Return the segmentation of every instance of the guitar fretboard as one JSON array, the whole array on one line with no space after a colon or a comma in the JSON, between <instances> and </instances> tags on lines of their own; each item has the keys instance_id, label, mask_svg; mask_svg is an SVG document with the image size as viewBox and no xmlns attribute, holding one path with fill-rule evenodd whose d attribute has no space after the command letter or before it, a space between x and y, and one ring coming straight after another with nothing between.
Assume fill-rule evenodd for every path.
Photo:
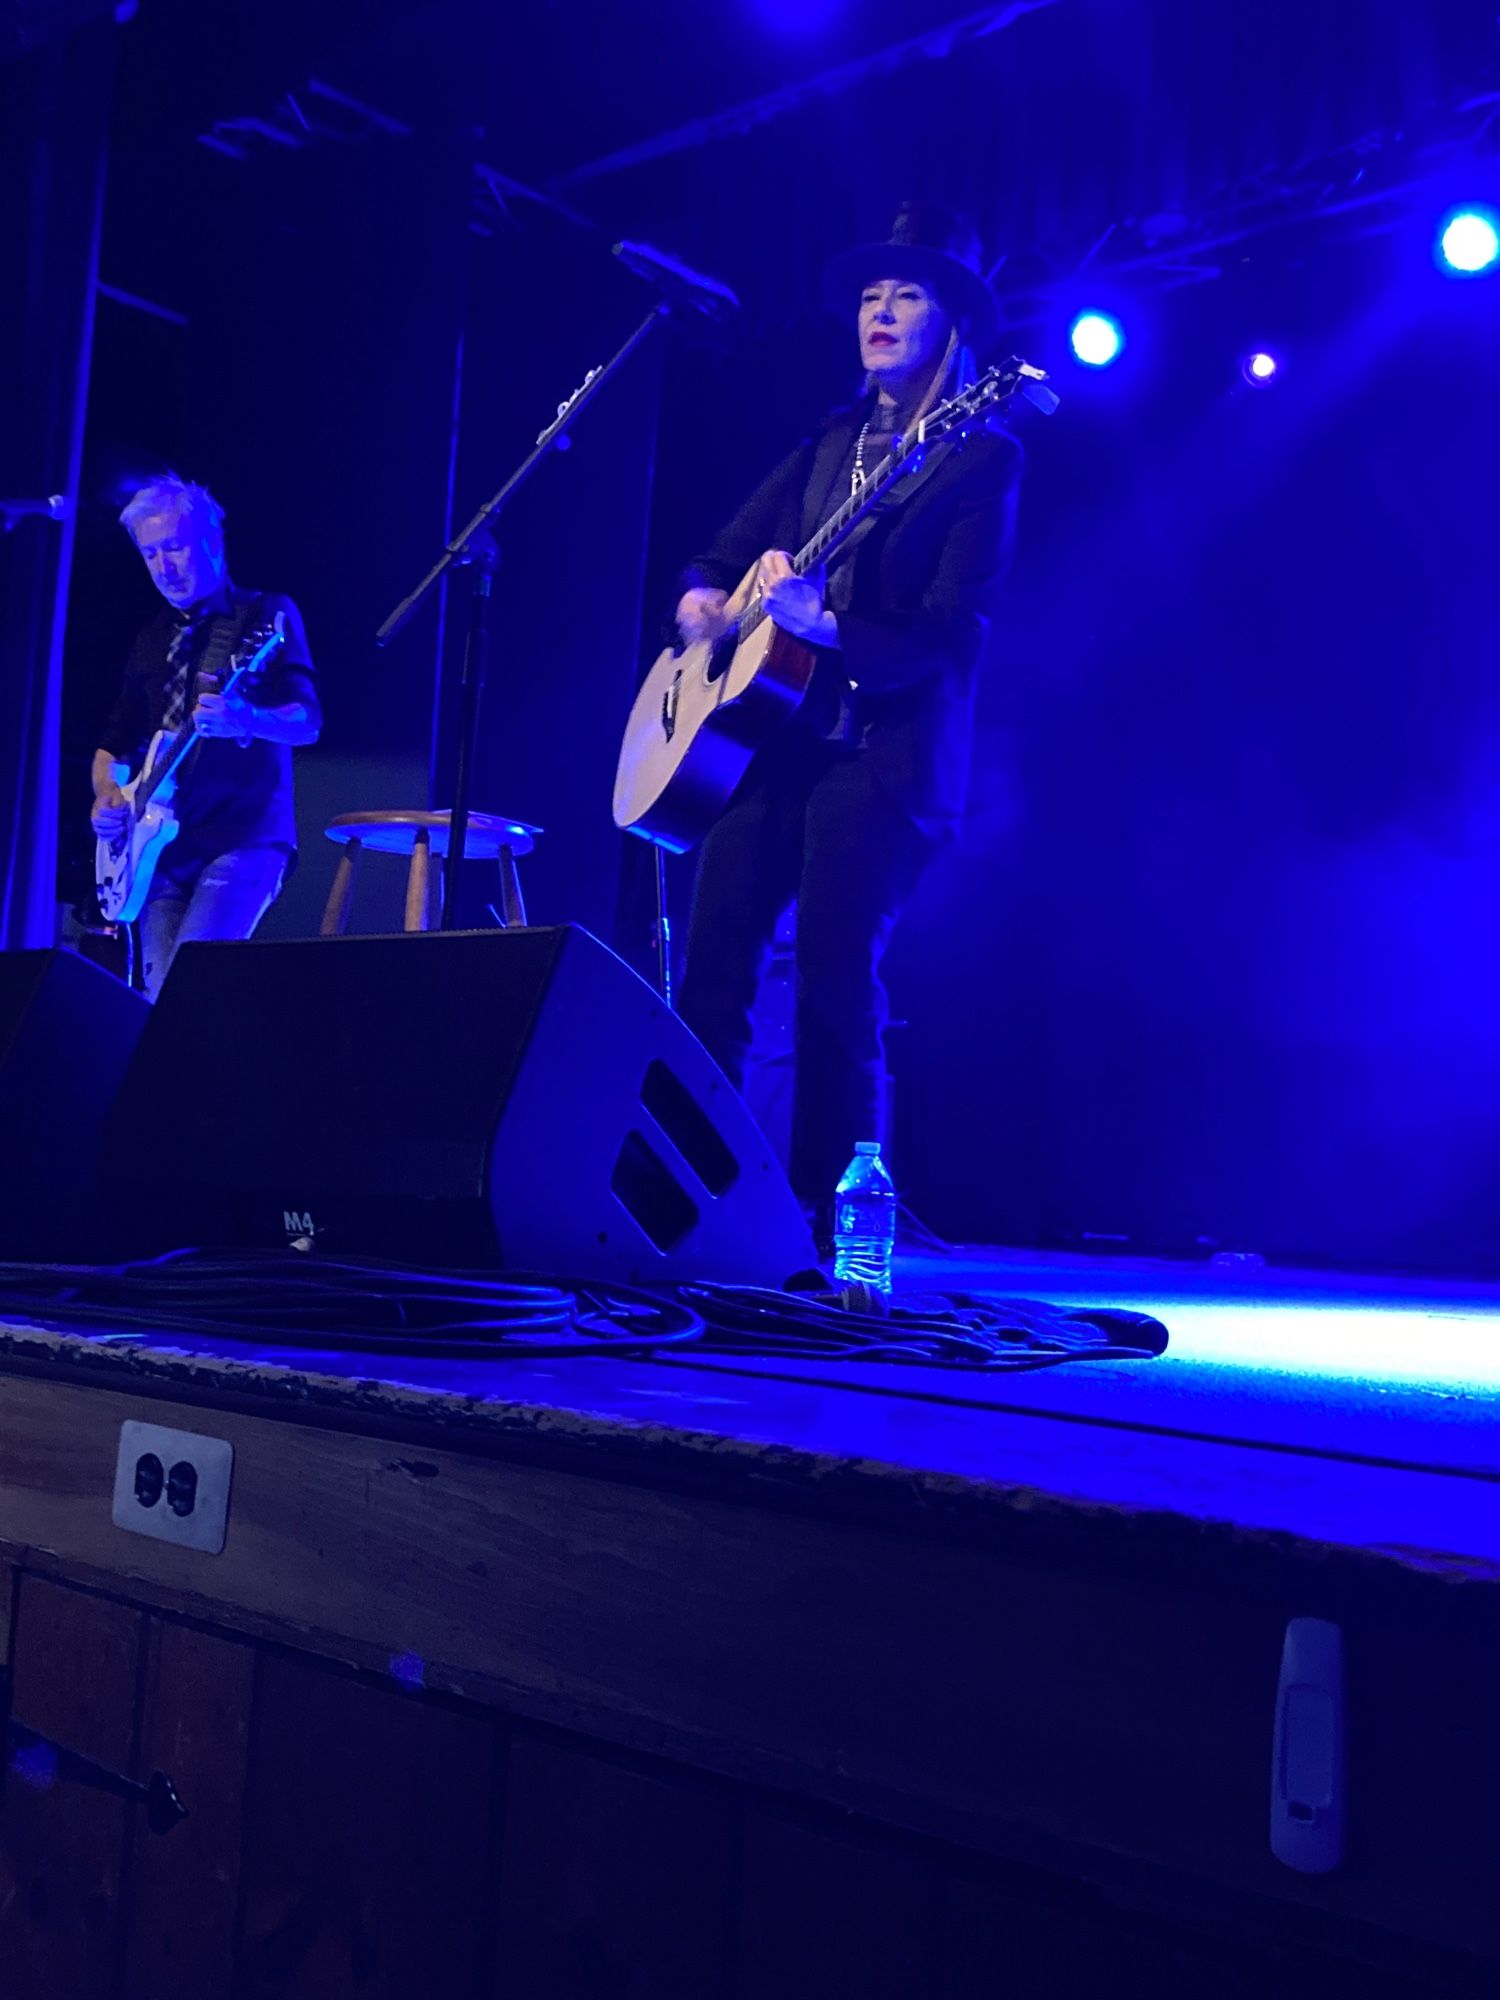
<instances>
[{"instance_id":1,"label":"guitar fretboard","mask_svg":"<svg viewBox=\"0 0 1500 2000\"><path fill-rule=\"evenodd\" d=\"M897 434L889 453L846 499L837 511L817 532L795 559L794 566L800 576L820 566L854 527L873 499L890 484L898 472L910 469L906 462L910 456L903 437ZM923 448L920 434L914 449Z\"/></svg>"}]
</instances>

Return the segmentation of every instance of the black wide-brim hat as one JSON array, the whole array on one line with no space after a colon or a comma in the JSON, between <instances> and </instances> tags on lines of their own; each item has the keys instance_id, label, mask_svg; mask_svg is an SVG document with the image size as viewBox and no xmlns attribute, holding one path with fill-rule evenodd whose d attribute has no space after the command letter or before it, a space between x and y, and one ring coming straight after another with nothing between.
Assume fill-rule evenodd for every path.
<instances>
[{"instance_id":1,"label":"black wide-brim hat","mask_svg":"<svg viewBox=\"0 0 1500 2000\"><path fill-rule=\"evenodd\" d=\"M984 354L998 339L1001 329L998 301L983 276L978 234L966 220L935 203L908 200L899 208L890 237L883 242L862 244L835 257L825 269L824 288L827 305L840 314L852 317L865 284L881 278L913 278L929 287L962 324L964 338L976 354Z\"/></svg>"}]
</instances>

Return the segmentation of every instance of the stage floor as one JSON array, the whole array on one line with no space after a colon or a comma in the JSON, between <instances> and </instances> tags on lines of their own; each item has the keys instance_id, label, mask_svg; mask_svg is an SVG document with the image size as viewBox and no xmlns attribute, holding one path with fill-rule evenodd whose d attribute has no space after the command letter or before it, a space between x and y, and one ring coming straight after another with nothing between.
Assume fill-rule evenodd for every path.
<instances>
[{"instance_id":1,"label":"stage floor","mask_svg":"<svg viewBox=\"0 0 1500 2000\"><path fill-rule=\"evenodd\" d=\"M901 1294L957 1290L1149 1310L1168 1326L1170 1347L1159 1359L1086 1359L1026 1374L850 1361L739 1358L682 1350L647 1358L456 1358L165 1334L159 1339L0 1324L0 1360L69 1371L80 1364L138 1392L233 1397L332 1423L370 1421L488 1431L494 1446L624 1452L701 1476L878 1494L883 1509L900 1494L1017 1515L1060 1507L1099 1517L1174 1517L1183 1529L1282 1537L1406 1568L1500 1581L1500 1286L985 1250L901 1258Z\"/></svg>"},{"instance_id":2,"label":"stage floor","mask_svg":"<svg viewBox=\"0 0 1500 2000\"><path fill-rule=\"evenodd\" d=\"M989 1479L1031 1478L1046 1491L1101 1505L1169 1512L1391 1556L1403 1563L1500 1578L1500 1284L968 1248L944 1254L907 1253L898 1260L898 1296L960 1289L1061 1303L1127 1306L1154 1314L1169 1328L1168 1352L1152 1360L1089 1360L1034 1374L1001 1375L853 1362L830 1364L708 1359L665 1363L827 1392L811 1421L849 1449L873 1442L892 1459ZM855 1419L848 1404L882 1405Z\"/></svg>"},{"instance_id":3,"label":"stage floor","mask_svg":"<svg viewBox=\"0 0 1500 2000\"><path fill-rule=\"evenodd\" d=\"M965 1250L943 1255L915 1254L900 1258L900 1284L907 1291L963 1287L1061 1303L1128 1306L1162 1319L1170 1334L1167 1354L1147 1364L1094 1364L1059 1371L1041 1384L1047 1406L1190 1424L1192 1431L1318 1450L1351 1449L1363 1456L1393 1453L1405 1460L1418 1432L1426 1440L1420 1458L1491 1474L1499 1470L1500 1283L1391 1277L993 1250Z\"/></svg>"}]
</instances>

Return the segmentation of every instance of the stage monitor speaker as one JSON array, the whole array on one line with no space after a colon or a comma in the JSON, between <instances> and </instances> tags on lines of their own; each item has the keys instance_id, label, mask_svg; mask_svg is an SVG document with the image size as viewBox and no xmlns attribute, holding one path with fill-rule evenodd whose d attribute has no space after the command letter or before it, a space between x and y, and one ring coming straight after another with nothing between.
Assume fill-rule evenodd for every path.
<instances>
[{"instance_id":1,"label":"stage monitor speaker","mask_svg":"<svg viewBox=\"0 0 1500 2000\"><path fill-rule=\"evenodd\" d=\"M183 1244L222 1248L307 1246L334 1256L376 1255L426 1265L491 1267L650 1282L695 1278L776 1285L816 1261L809 1230L772 1152L724 1075L651 987L587 932L570 926L499 931L411 934L186 946L176 958L109 1121L111 1147L148 1146L156 1171L128 1221L140 1255Z\"/></svg>"},{"instance_id":2,"label":"stage monitor speaker","mask_svg":"<svg viewBox=\"0 0 1500 2000\"><path fill-rule=\"evenodd\" d=\"M151 1010L145 1000L107 972L71 951L39 949L0 953L0 1150L4 1163L0 1201L0 1258L19 1261L89 1262L112 1254L100 1186L118 1177L105 1161L101 1146L106 1117Z\"/></svg>"}]
</instances>

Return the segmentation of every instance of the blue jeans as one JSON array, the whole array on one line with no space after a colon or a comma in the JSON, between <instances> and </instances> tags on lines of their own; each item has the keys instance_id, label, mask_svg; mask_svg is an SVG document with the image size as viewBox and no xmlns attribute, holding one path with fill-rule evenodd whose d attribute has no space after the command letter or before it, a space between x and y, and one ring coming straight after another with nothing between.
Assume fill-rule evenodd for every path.
<instances>
[{"instance_id":1,"label":"blue jeans","mask_svg":"<svg viewBox=\"0 0 1500 2000\"><path fill-rule=\"evenodd\" d=\"M280 847L249 847L223 853L201 865L189 864L173 874L169 855L155 881L139 922L145 992L153 1002L158 996L179 945L197 940L248 940L281 889L289 856Z\"/></svg>"}]
</instances>

